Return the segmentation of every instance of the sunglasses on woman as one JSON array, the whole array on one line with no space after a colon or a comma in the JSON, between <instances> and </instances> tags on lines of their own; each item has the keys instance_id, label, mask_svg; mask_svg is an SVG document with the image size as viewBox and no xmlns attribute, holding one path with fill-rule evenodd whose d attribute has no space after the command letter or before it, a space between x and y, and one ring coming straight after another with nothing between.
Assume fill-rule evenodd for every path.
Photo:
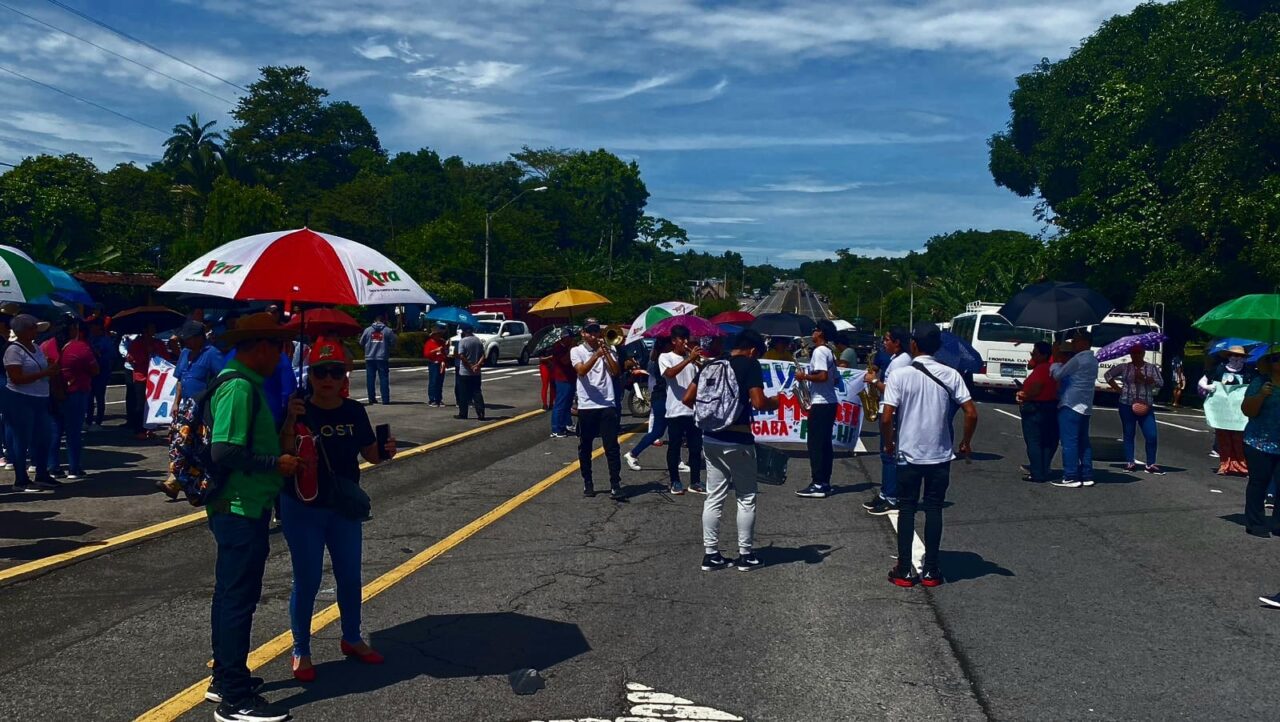
<instances>
[{"instance_id":1,"label":"sunglasses on woman","mask_svg":"<svg viewBox=\"0 0 1280 722\"><path fill-rule=\"evenodd\" d=\"M333 379L341 379L346 377L346 371L342 366L334 365L325 365L323 366L315 366L310 369L309 376L313 378L320 379L330 378Z\"/></svg>"}]
</instances>

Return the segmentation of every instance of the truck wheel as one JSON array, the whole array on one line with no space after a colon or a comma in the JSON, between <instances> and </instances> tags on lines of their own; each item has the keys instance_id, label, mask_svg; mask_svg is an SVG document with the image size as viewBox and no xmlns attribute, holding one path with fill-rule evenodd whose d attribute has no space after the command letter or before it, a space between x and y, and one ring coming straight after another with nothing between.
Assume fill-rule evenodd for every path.
<instances>
[{"instance_id":1,"label":"truck wheel","mask_svg":"<svg viewBox=\"0 0 1280 722\"><path fill-rule=\"evenodd\" d=\"M517 361L518 365L523 366L528 365L530 358L528 350L523 350Z\"/></svg>"},{"instance_id":2,"label":"truck wheel","mask_svg":"<svg viewBox=\"0 0 1280 722\"><path fill-rule=\"evenodd\" d=\"M499 352L496 347L491 349L488 355L487 362L489 366L497 366L499 359Z\"/></svg>"}]
</instances>

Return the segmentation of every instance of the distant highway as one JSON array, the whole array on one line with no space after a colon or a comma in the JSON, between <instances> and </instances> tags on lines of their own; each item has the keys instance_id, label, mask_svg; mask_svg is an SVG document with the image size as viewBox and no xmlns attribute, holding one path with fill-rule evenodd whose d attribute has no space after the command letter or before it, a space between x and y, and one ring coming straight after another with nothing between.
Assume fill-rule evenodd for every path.
<instances>
[{"instance_id":1,"label":"distant highway","mask_svg":"<svg viewBox=\"0 0 1280 722\"><path fill-rule=\"evenodd\" d=\"M797 313L809 316L816 320L833 318L828 306L802 281L789 281L784 286L758 302L750 302L744 309L756 315L768 313Z\"/></svg>"}]
</instances>

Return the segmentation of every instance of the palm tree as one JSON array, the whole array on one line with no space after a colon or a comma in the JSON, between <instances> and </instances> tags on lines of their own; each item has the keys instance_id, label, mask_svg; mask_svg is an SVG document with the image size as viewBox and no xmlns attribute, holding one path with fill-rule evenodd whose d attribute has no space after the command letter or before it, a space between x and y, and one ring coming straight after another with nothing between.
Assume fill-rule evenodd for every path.
<instances>
[{"instance_id":1,"label":"palm tree","mask_svg":"<svg viewBox=\"0 0 1280 722\"><path fill-rule=\"evenodd\" d=\"M185 123L175 125L172 130L173 135L165 141L164 162L171 167L179 167L183 161L195 158L202 149L214 154L221 153L221 143L224 139L220 132L210 130L217 122L213 121L201 124L197 114L190 114Z\"/></svg>"}]
</instances>

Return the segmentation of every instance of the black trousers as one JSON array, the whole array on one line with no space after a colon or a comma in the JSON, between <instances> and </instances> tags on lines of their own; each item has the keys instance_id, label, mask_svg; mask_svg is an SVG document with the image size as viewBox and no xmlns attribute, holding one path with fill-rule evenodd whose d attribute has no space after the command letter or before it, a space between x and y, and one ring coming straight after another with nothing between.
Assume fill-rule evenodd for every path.
<instances>
[{"instance_id":1,"label":"black trousers","mask_svg":"<svg viewBox=\"0 0 1280 722\"><path fill-rule=\"evenodd\" d=\"M1059 443L1058 418L1056 402L1027 402L1020 405L1021 422L1029 463L1029 474L1035 482L1049 481L1052 462Z\"/></svg>"},{"instance_id":2,"label":"black trousers","mask_svg":"<svg viewBox=\"0 0 1280 722\"><path fill-rule=\"evenodd\" d=\"M702 448L702 432L697 426L693 416L667 417L668 433L668 442L666 451L668 471L672 484L680 482L678 467L682 442L688 447L688 462L690 469L690 484L699 484L703 461Z\"/></svg>"},{"instance_id":3,"label":"black trousers","mask_svg":"<svg viewBox=\"0 0 1280 722\"><path fill-rule=\"evenodd\" d=\"M457 375L455 385L455 396L459 415L465 418L468 414L469 407L474 403L476 410L477 419L485 419L485 404L482 390L481 375L469 376Z\"/></svg>"},{"instance_id":4,"label":"black trousers","mask_svg":"<svg viewBox=\"0 0 1280 722\"><path fill-rule=\"evenodd\" d=\"M146 381L131 381L126 387L126 413L127 425L133 432L142 432L145 427L145 421L147 412Z\"/></svg>"},{"instance_id":5,"label":"black trousers","mask_svg":"<svg viewBox=\"0 0 1280 722\"><path fill-rule=\"evenodd\" d=\"M833 465L833 434L838 404L815 404L809 409L807 438L806 442L811 466L812 484L824 487L830 487Z\"/></svg>"},{"instance_id":6,"label":"black trousers","mask_svg":"<svg viewBox=\"0 0 1280 722\"><path fill-rule=\"evenodd\" d=\"M1267 519L1265 507L1265 498L1269 485L1280 477L1280 456L1264 452L1245 443L1244 450L1249 473L1245 494L1245 508L1246 528L1256 534L1270 531L1274 534L1280 534L1280 513L1273 511L1270 523Z\"/></svg>"},{"instance_id":7,"label":"black trousers","mask_svg":"<svg viewBox=\"0 0 1280 722\"><path fill-rule=\"evenodd\" d=\"M899 564L902 569L908 569L912 558L912 547L915 529L915 514L918 507L925 512L925 524L923 569L937 566L943 527L942 511L949 482L950 462L940 464L924 465L909 464L897 467L899 509L898 522L898 554Z\"/></svg>"},{"instance_id":8,"label":"black trousers","mask_svg":"<svg viewBox=\"0 0 1280 722\"><path fill-rule=\"evenodd\" d=\"M269 511L256 520L229 513L214 513L209 516L208 523L216 543L215 584L211 608L211 636L213 651L213 686L219 690L226 702L237 703L249 698L252 690L247 660L250 649L253 616L260 598L266 560L269 554L269 532L271 515Z\"/></svg>"},{"instance_id":9,"label":"black trousers","mask_svg":"<svg viewBox=\"0 0 1280 722\"><path fill-rule=\"evenodd\" d=\"M598 437L602 440L608 467L611 488L619 488L621 484L621 457L618 440L619 422L619 411L614 407L600 409L578 409L578 433L579 437L578 452L581 471L585 489L593 490L592 469L592 457L594 440Z\"/></svg>"}]
</instances>

